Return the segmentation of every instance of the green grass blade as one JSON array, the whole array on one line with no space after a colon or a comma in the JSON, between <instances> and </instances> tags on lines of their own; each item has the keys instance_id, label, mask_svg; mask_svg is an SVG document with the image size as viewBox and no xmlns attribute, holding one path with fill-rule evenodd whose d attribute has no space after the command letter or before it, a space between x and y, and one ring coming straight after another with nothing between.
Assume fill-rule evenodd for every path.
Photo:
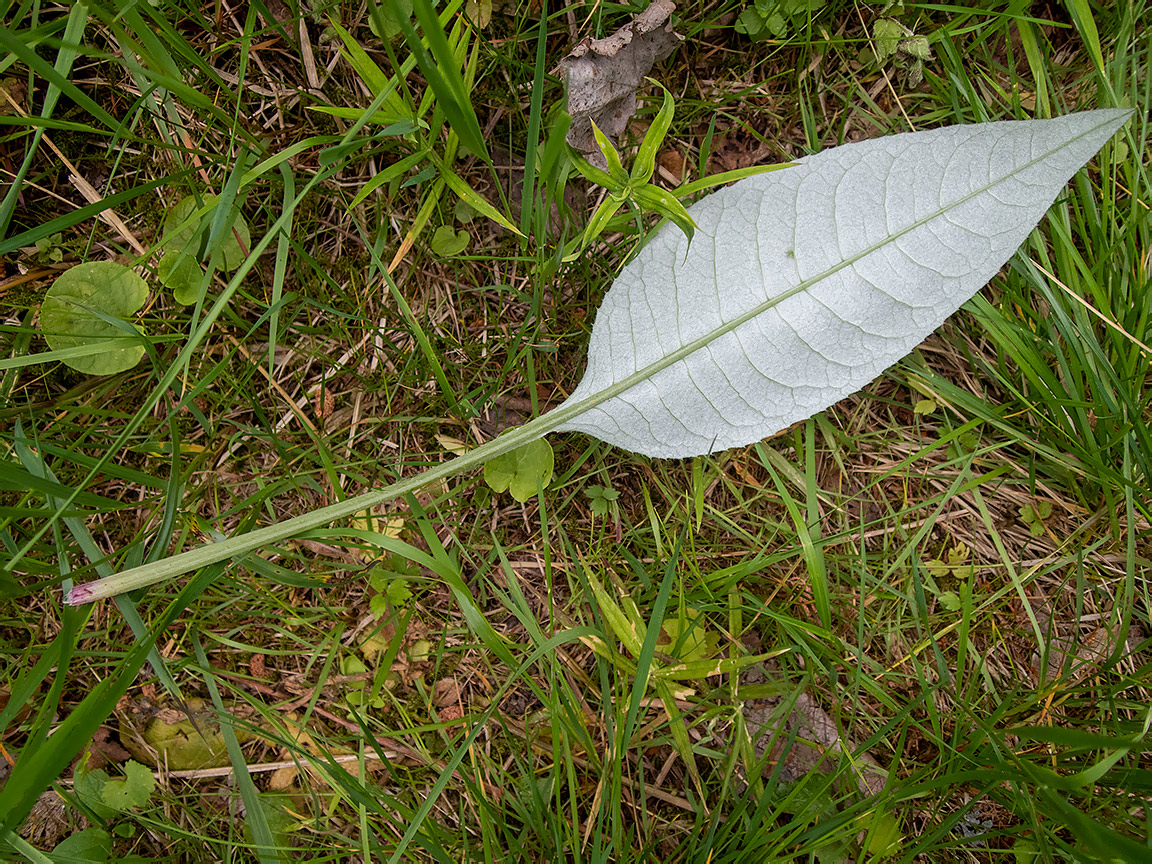
<instances>
[{"instance_id":1,"label":"green grass blade","mask_svg":"<svg viewBox=\"0 0 1152 864\"><path fill-rule=\"evenodd\" d=\"M113 453L118 452L179 375L200 343L206 338L213 324L226 308L232 296L274 238L278 236L291 219L295 208L313 187L327 179L342 167L337 164L316 173L304 188L261 240L256 243L248 256L208 311L191 332L179 355L160 377L155 387L129 423L123 429L104 457L91 469L87 478L76 488L81 489L111 457ZM48 529L46 525L38 530L5 565L4 569L11 570ZM351 140L367 121L365 116L344 134L344 142ZM65 499L62 506L70 506L71 502Z\"/></svg>"},{"instance_id":2,"label":"green grass blade","mask_svg":"<svg viewBox=\"0 0 1152 864\"><path fill-rule=\"evenodd\" d=\"M62 520L82 552L102 577L111 576L113 572L106 559L97 546L83 518L77 515L65 515ZM17 454L29 472L34 472L46 481L61 487L71 496L73 491L59 483L55 475L26 437L18 420L15 430L14 443ZM147 627L132 601L126 597L116 597L115 602L121 614L125 619L138 641L147 638ZM159 652L154 649L149 653L148 660L158 678L177 699L182 699L179 688L169 672ZM60 511L60 500L55 496L49 496L48 504Z\"/></svg>"},{"instance_id":3,"label":"green grass blade","mask_svg":"<svg viewBox=\"0 0 1152 864\"><path fill-rule=\"evenodd\" d=\"M160 187L169 185L192 174L195 169L187 169L178 173L142 184L106 197L100 201L78 208L19 234L0 241L0 256L8 255L24 246L34 246L37 241L54 234L61 233L109 209L114 209L120 205L138 198Z\"/></svg>"},{"instance_id":4,"label":"green grass blade","mask_svg":"<svg viewBox=\"0 0 1152 864\"><path fill-rule=\"evenodd\" d=\"M263 806L244 757L241 747L231 723L231 718L223 703L210 665L200 640L196 634L192 634L192 645L207 689L218 716L220 729L233 770L233 776L245 806L245 821L252 833L257 857L261 864L278 864L282 859L278 850Z\"/></svg>"},{"instance_id":5,"label":"green grass blade","mask_svg":"<svg viewBox=\"0 0 1152 864\"><path fill-rule=\"evenodd\" d=\"M117 665L113 672L98 683L54 730L54 734L32 752L24 751L0 793L0 832L21 825L39 796L67 767L79 752L91 742L93 735L135 681L137 673L146 662L156 640L185 608L222 571L223 567L213 567L206 570L184 588L173 603L161 614L145 639L137 643ZM59 675L66 675L67 668L61 664Z\"/></svg>"},{"instance_id":6,"label":"green grass blade","mask_svg":"<svg viewBox=\"0 0 1152 864\"><path fill-rule=\"evenodd\" d=\"M289 205L295 198L295 178L288 164L280 163L279 167L284 187L282 202L282 209L289 217L277 240L268 324L269 329L268 352L268 372L271 380L274 373L275 346L279 344L279 319L283 298L283 289L287 274L289 254L292 246L292 231L294 211Z\"/></svg>"},{"instance_id":7,"label":"green grass blade","mask_svg":"<svg viewBox=\"0 0 1152 864\"><path fill-rule=\"evenodd\" d=\"M51 65L23 42L15 32L5 27L0 27L0 46L27 66L34 73L51 85L58 89L60 93L81 107L111 130L117 130L121 124L82 90L62 75Z\"/></svg>"},{"instance_id":8,"label":"green grass blade","mask_svg":"<svg viewBox=\"0 0 1152 864\"><path fill-rule=\"evenodd\" d=\"M488 202L488 200L475 191L446 164L437 163L437 167L447 186L462 200L479 213L491 219L518 236L523 236L521 231L511 221Z\"/></svg>"},{"instance_id":9,"label":"green grass blade","mask_svg":"<svg viewBox=\"0 0 1152 864\"><path fill-rule=\"evenodd\" d=\"M548 656L558 648L578 640L581 635L589 635L580 628L561 632L536 648L522 663L515 667L505 683L493 695L492 704L477 721L470 732L447 761L439 777L429 790L425 799L412 818L411 823L388 860L388 864L398 864L450 781L453 773L478 739L483 733L488 721L497 710L503 696L515 683L526 677L529 669L542 658Z\"/></svg>"},{"instance_id":10,"label":"green grass blade","mask_svg":"<svg viewBox=\"0 0 1152 864\"><path fill-rule=\"evenodd\" d=\"M74 46L78 46L88 19L87 5L77 2L72 8L67 18L62 44L58 51L54 70L62 80L66 80L78 52ZM6 235L23 182L37 153L45 128L37 127L22 164L12 179L9 191L0 202L0 237ZM48 118L53 112L62 90L56 83L50 81L46 90L40 114L42 118ZM7 112L11 107L0 100L0 112Z\"/></svg>"},{"instance_id":11,"label":"green grass blade","mask_svg":"<svg viewBox=\"0 0 1152 864\"><path fill-rule=\"evenodd\" d=\"M546 84L546 56L548 11L547 0L541 0L539 16L532 91L527 132L528 145L525 152L525 167L521 200L520 234L527 237L532 225L533 210L536 202L537 159L540 146L540 134L543 111L543 96Z\"/></svg>"},{"instance_id":12,"label":"green grass blade","mask_svg":"<svg viewBox=\"0 0 1152 864\"><path fill-rule=\"evenodd\" d=\"M755 448L760 456L761 462L768 471L791 518L810 579L814 602L822 624L826 627L831 625L831 609L826 566L822 548L813 537L807 521L801 511L799 503L795 500L777 469L783 458L780 454L757 443ZM811 476L807 471L805 477Z\"/></svg>"},{"instance_id":13,"label":"green grass blade","mask_svg":"<svg viewBox=\"0 0 1152 864\"><path fill-rule=\"evenodd\" d=\"M449 44L442 21L436 14L428 0L414 0L413 7L428 45L427 50L409 19L399 15L398 21L405 40L429 86L436 96L437 104L446 116L462 142L475 154L491 165L491 160L455 54ZM460 4L452 3L441 13L444 22Z\"/></svg>"}]
</instances>

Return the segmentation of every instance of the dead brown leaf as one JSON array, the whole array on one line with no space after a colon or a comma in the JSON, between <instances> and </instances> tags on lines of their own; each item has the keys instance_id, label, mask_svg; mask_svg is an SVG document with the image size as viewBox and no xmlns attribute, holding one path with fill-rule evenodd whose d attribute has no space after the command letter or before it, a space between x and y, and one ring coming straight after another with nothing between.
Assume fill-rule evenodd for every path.
<instances>
[{"instance_id":1,"label":"dead brown leaf","mask_svg":"<svg viewBox=\"0 0 1152 864\"><path fill-rule=\"evenodd\" d=\"M840 736L837 724L810 694L800 693L788 713L783 713L785 700L773 698L746 704L744 711L748 732L753 741L758 759L771 749L774 760L784 760L786 779L796 779L814 771L828 772L835 769L839 752L850 754L859 791L866 796L873 796L883 791L888 774L868 752L860 753L855 743ZM794 734L795 740L788 746L789 740Z\"/></svg>"},{"instance_id":2,"label":"dead brown leaf","mask_svg":"<svg viewBox=\"0 0 1152 864\"><path fill-rule=\"evenodd\" d=\"M673 0L654 0L648 8L610 36L595 40L585 37L560 64L565 81L572 124L567 134L567 142L586 155L595 164L606 167L596 145L592 129L593 121L610 139L616 139L625 129L637 106L636 91L655 64L671 55L684 37L674 32L670 17L676 6Z\"/></svg>"},{"instance_id":3,"label":"dead brown leaf","mask_svg":"<svg viewBox=\"0 0 1152 864\"><path fill-rule=\"evenodd\" d=\"M678 185L683 182L685 163L684 158L678 151L668 149L661 152L658 157L658 163L662 173L669 182Z\"/></svg>"},{"instance_id":4,"label":"dead brown leaf","mask_svg":"<svg viewBox=\"0 0 1152 864\"><path fill-rule=\"evenodd\" d=\"M268 789L271 791L284 791L293 787L300 770L294 766L284 766L277 769L270 775L268 782Z\"/></svg>"},{"instance_id":5,"label":"dead brown leaf","mask_svg":"<svg viewBox=\"0 0 1152 864\"><path fill-rule=\"evenodd\" d=\"M454 678L442 678L435 683L432 693L432 702L438 708L445 708L452 705L458 705L461 701L461 694L459 685Z\"/></svg>"},{"instance_id":6,"label":"dead brown leaf","mask_svg":"<svg viewBox=\"0 0 1152 864\"><path fill-rule=\"evenodd\" d=\"M92 742L85 750L89 754L88 769L93 770L104 767L110 764L125 762L131 758L131 754L115 740L111 740L112 730L106 726L100 726L94 734Z\"/></svg>"}]
</instances>

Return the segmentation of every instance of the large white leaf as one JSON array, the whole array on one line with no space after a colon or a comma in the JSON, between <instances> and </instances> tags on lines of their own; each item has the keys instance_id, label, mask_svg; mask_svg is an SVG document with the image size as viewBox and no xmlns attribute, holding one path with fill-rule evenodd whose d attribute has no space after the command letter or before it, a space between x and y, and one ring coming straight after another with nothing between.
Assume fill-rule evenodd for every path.
<instances>
[{"instance_id":1,"label":"large white leaf","mask_svg":"<svg viewBox=\"0 0 1152 864\"><path fill-rule=\"evenodd\" d=\"M742 180L690 208L698 229L690 247L681 231L667 224L622 272L601 304L592 334L585 377L560 411L598 402L557 428L583 431L618 446L654 457L688 457L757 441L815 413L863 386L918 344L996 273L1028 235L1067 181L1127 119L1129 110L1098 110L1046 121L1000 122L902 134L839 147L802 159L795 167Z\"/></svg>"},{"instance_id":2,"label":"large white leaf","mask_svg":"<svg viewBox=\"0 0 1152 864\"><path fill-rule=\"evenodd\" d=\"M628 266L605 297L594 327L586 376L565 404L451 461L388 486L282 522L210 544L72 589L67 601L76 605L131 590L253 551L372 508L528 444L555 430L581 430L626 448L655 456L683 457L754 442L824 408L868 382L915 345L985 283L1018 247L1072 174L1121 126L1130 111L1080 113L1057 120L968 126L897 136L838 148L804 159L795 167L739 182L691 208L698 227L690 251L681 232L666 226Z\"/></svg>"}]
</instances>

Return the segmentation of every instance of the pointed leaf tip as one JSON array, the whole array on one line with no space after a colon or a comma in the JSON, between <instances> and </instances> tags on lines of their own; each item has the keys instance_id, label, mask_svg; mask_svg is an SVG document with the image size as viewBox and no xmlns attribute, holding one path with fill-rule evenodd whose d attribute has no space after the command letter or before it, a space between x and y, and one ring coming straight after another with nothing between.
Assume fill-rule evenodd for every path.
<instances>
[{"instance_id":1,"label":"pointed leaf tip","mask_svg":"<svg viewBox=\"0 0 1152 864\"><path fill-rule=\"evenodd\" d=\"M907 353L981 288L1019 247L1067 182L1125 122L1131 110L1098 110L1047 120L997 122L902 134L834 148L803 159L787 170L750 177L720 191L689 208L698 230L690 248L681 230L667 224L622 272L602 302L591 337L586 375L562 409L575 415L557 429L582 431L618 446L652 456L681 458L752 443L810 416L862 387Z\"/></svg>"}]
</instances>

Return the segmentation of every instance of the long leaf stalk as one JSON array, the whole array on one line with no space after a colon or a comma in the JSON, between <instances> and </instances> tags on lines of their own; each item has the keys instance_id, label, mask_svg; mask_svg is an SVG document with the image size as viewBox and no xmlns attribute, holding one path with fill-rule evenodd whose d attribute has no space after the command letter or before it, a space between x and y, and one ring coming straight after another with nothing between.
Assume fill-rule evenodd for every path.
<instances>
[{"instance_id":1,"label":"long leaf stalk","mask_svg":"<svg viewBox=\"0 0 1152 864\"><path fill-rule=\"evenodd\" d=\"M552 429L586 408L582 403L569 409L561 408L505 433L484 445L442 464L429 468L418 475L281 522L186 551L150 564L143 565L75 587L66 594L66 602L75 605L91 602L159 583L217 562L239 558L255 551L368 510L384 503L414 492L431 483L454 476L482 465L486 461L546 435Z\"/></svg>"},{"instance_id":2,"label":"long leaf stalk","mask_svg":"<svg viewBox=\"0 0 1152 864\"><path fill-rule=\"evenodd\" d=\"M412 492L432 482L471 470L494 458L540 438L552 431L589 431L608 441L602 430L569 423L599 405L636 387L700 350L709 348L720 338L759 317L780 304L921 229L942 216L948 210L985 195L1008 178L1043 162L1053 153L1106 129L1111 135L1131 112L1112 111L1095 114L1096 123L1073 135L1057 138L1027 163L1005 176L995 175L954 199L841 259L829 261L823 270L734 315L720 317L715 327L695 339L679 345L626 377L585 393L588 376L569 400L548 414L539 417L454 460L432 467L419 475L285 521L73 588L65 599L72 604L82 604L153 584L214 563L240 558L256 550L353 515ZM693 440L664 452L654 447L665 442L649 430L649 455L688 456L710 451L714 446L700 450ZM722 441L722 448L747 443L779 430L763 424L750 439L746 428L740 426L741 439ZM819 399L803 405L809 415L830 404ZM879 357L875 372L899 357L894 355ZM968 290L961 302L981 287L982 281L965 286ZM254 253L258 254L271 240L267 236ZM389 275L383 270L384 277L399 298ZM1100 147L1100 139L1090 152Z\"/></svg>"}]
</instances>

